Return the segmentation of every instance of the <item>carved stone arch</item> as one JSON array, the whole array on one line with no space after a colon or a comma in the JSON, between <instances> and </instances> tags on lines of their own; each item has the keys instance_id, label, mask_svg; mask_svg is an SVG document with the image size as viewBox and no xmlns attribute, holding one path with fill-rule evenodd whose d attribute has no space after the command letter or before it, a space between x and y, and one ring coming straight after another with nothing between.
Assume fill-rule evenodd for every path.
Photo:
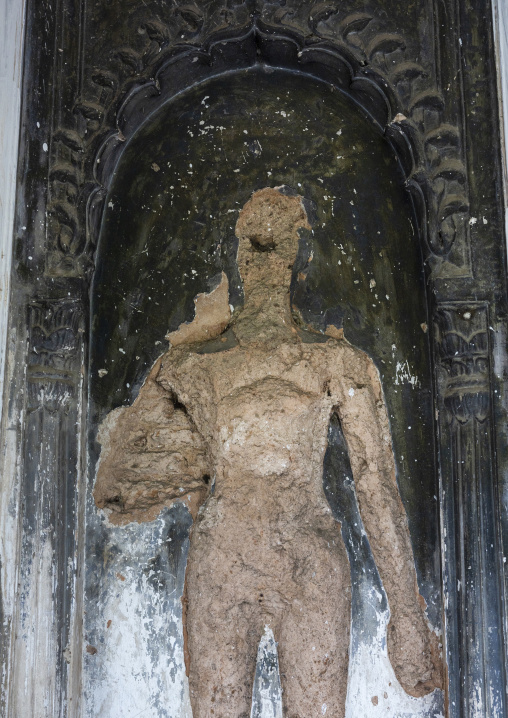
<instances>
[{"instance_id":1,"label":"carved stone arch","mask_svg":"<svg viewBox=\"0 0 508 718\"><path fill-rule=\"evenodd\" d=\"M344 43L332 42L327 38L308 38L294 31L274 29L254 20L252 26L238 34L212 36L200 47L186 45L168 50L167 56L149 71L153 78L132 85L115 113L116 129L105 133L96 152L93 169L95 183L88 201L88 240L98 238L107 192L128 144L149 126L151 119L181 93L206 81L263 64L316 77L340 91L367 116L395 153L405 176L407 188L413 200L417 224L416 231L427 266L434 270L430 286L445 264L448 275L469 273L468 256L461 253L466 245L461 231L467 232L466 174L461 158L460 132L445 120L445 101L437 89L426 85L427 77L422 67L400 60L391 73L378 67L382 53L404 53L405 45L400 37L378 32L366 39L359 51L354 51ZM415 485L426 486L425 510L413 506L411 520L421 524L413 533L428 549L432 544L435 563L431 569L427 557L419 556L419 576L427 575L426 597L435 617L439 612L439 601L431 575L439 563L431 535L438 522L432 497L437 490L431 478L437 475L431 438L422 434L422 444L429 447L428 463L423 463L417 450L406 443L395 446L398 453L418 469ZM124 377L124 355L113 370L103 354L99 362L92 345L91 368L92 391L101 383L105 387L130 387L129 391L108 395L113 401L108 408L131 402L148 368L160 351L153 348L163 337L153 337L150 357L139 351L137 370L133 361ZM430 398L432 379L430 372L423 379L421 395L427 397L417 406L407 402L399 415L401 426L413 427L411 416L424 416L427 429L433 426L433 406ZM431 295L426 315L412 325L427 331L433 309ZM93 408L94 417L102 416L106 406L97 402ZM410 470L401 468L401 481L410 484ZM101 382L95 379L99 369L109 372ZM399 398L394 394L387 399L391 408ZM361 347L380 360L371 347ZM407 90L408 76L410 86L417 85L412 93ZM126 360L138 353L127 350ZM454 246L462 244L460 251L454 255ZM451 222L451 230L446 234L447 222ZM405 356L398 364L404 369ZM112 336L104 329L103 338ZM146 369L139 371L143 361Z\"/></svg>"},{"instance_id":2,"label":"carved stone arch","mask_svg":"<svg viewBox=\"0 0 508 718\"><path fill-rule=\"evenodd\" d=\"M349 95L374 121L396 150L415 204L420 234L432 266L445 262L452 274L467 274L469 262L463 246L467 225L469 207L466 169L463 161L460 131L449 119L444 98L423 66L412 60L403 36L386 31L379 19L363 12L343 16L331 5L318 5L308 16L309 35L305 35L291 26L285 13L276 12L272 18L253 14L248 24L230 25L203 37L199 8L180 8L181 20L195 29L187 34L185 43L170 42L170 26L157 19L145 20L139 27L159 49L141 54L128 47L113 50L111 56L128 69L126 78L108 68L92 72L92 81L99 88L102 101L76 100L75 110L81 130L60 129L53 139L73 156L71 162L56 160L50 172L51 213L54 218L53 244L60 249L61 265L57 256L52 272L62 274L79 272L78 266L88 266L96 244L105 191L124 144L158 107L185 88L208 77L258 63L289 68L314 75ZM68 188L61 199L52 190L56 186L62 196L62 185ZM460 252L452 250L459 236Z\"/></svg>"}]
</instances>

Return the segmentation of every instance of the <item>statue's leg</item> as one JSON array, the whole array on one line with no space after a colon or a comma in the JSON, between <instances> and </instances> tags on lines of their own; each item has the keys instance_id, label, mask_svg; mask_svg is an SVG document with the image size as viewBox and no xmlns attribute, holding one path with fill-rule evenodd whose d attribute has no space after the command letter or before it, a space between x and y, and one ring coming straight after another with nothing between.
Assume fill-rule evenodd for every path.
<instances>
[{"instance_id":1,"label":"statue's leg","mask_svg":"<svg viewBox=\"0 0 508 718\"><path fill-rule=\"evenodd\" d=\"M283 618L279 637L279 656L285 718L344 718L346 700L350 627L350 588L349 567L345 551L337 531L338 541L331 551L316 537L306 540L300 548L301 554L299 561L304 567L299 576L299 594ZM296 564L295 573L299 570Z\"/></svg>"},{"instance_id":2,"label":"statue's leg","mask_svg":"<svg viewBox=\"0 0 508 718\"><path fill-rule=\"evenodd\" d=\"M263 631L263 622L256 594L249 590L249 577L238 558L237 553L218 536L206 533L199 525L192 538L186 577L185 620L186 634L186 658L193 718L249 718L258 642Z\"/></svg>"},{"instance_id":3,"label":"statue's leg","mask_svg":"<svg viewBox=\"0 0 508 718\"><path fill-rule=\"evenodd\" d=\"M250 712L257 646L259 639L261 621L256 621L249 606L208 605L206 613L200 614L199 600L192 600L189 605L187 620L188 635L187 640L190 697L194 718L249 718Z\"/></svg>"}]
</instances>

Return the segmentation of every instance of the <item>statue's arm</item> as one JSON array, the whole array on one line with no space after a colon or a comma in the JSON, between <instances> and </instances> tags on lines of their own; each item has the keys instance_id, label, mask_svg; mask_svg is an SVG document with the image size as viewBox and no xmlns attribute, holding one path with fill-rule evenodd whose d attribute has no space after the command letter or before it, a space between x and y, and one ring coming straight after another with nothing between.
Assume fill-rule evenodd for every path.
<instances>
[{"instance_id":1,"label":"statue's arm","mask_svg":"<svg viewBox=\"0 0 508 718\"><path fill-rule=\"evenodd\" d=\"M422 695L442 685L442 668L437 637L429 628L424 615L425 603L418 590L414 561L406 515L397 486L389 423L378 371L370 358L365 353L349 346L344 354L334 382L339 396L336 412L339 416L348 448L361 516L381 579L387 595L390 609L390 622L388 628L388 653L398 679L406 691L415 696Z\"/></svg>"},{"instance_id":2,"label":"statue's arm","mask_svg":"<svg viewBox=\"0 0 508 718\"><path fill-rule=\"evenodd\" d=\"M111 413L102 424L99 433L101 452L94 492L95 501L98 507L112 510L109 516L111 522L121 524L136 521L153 520L164 506L168 507L177 501L185 503L194 516L209 493L211 470L206 443L186 410L169 391L165 390L156 380L158 367L155 366L132 406L118 409Z\"/></svg>"}]
</instances>

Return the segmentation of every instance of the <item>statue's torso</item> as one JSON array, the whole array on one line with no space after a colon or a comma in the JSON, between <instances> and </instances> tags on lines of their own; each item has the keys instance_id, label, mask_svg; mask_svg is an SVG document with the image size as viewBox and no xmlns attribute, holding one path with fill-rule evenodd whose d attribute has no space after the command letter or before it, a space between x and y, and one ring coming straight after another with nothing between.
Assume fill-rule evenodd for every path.
<instances>
[{"instance_id":1,"label":"statue's torso","mask_svg":"<svg viewBox=\"0 0 508 718\"><path fill-rule=\"evenodd\" d=\"M214 500L219 500L224 511L242 515L245 521L263 522L263 512L273 521L270 511L264 512L262 507L277 504L281 506L281 513L302 516L311 509L329 518L330 510L322 489L322 467L331 413L339 398L330 386L337 343L304 344L297 340L268 351L263 348L237 346L226 351L203 353L181 348L171 351L161 370L162 382L174 391L189 413L208 445L215 479Z\"/></svg>"},{"instance_id":2,"label":"statue's torso","mask_svg":"<svg viewBox=\"0 0 508 718\"><path fill-rule=\"evenodd\" d=\"M267 610L277 613L279 602L287 603L301 594L301 584L312 585L318 561L334 586L348 586L349 570L338 524L334 519L323 490L323 462L331 413L339 400L331 382L337 355L337 342L304 345L296 342L278 347L272 352L236 347L227 351L205 354L182 349L169 353L167 362L161 369L160 377L186 407L209 446L215 477L215 489L202 506L193 529L188 568L189 585L199 585L201 573L205 570L241 586L243 597L256 596L261 585Z\"/></svg>"}]
</instances>

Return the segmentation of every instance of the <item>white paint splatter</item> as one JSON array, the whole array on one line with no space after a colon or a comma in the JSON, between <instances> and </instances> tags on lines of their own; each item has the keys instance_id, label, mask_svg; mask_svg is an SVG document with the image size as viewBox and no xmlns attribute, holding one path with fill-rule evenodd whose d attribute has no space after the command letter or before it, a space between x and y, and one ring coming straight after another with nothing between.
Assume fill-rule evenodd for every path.
<instances>
[{"instance_id":1,"label":"white paint splatter","mask_svg":"<svg viewBox=\"0 0 508 718\"><path fill-rule=\"evenodd\" d=\"M397 385L401 385L407 383L411 384L412 388L418 387L420 383L417 376L413 374L409 364L408 359L403 362L397 362L396 367L395 378L394 383Z\"/></svg>"},{"instance_id":2,"label":"white paint splatter","mask_svg":"<svg viewBox=\"0 0 508 718\"><path fill-rule=\"evenodd\" d=\"M154 581L157 569L150 570L155 545L163 543L167 535L167 528L161 515L156 521L108 529L111 543L122 545L122 554L111 556L106 580L102 586L103 591L100 609L95 616L88 610L88 633L93 629L96 635L94 641L97 653L86 658L84 677L84 718L121 718L161 718L166 715L175 718L192 718L187 680L184 663L181 612L176 611L180 596L165 596ZM161 636L166 636L166 651L154 648Z\"/></svg>"},{"instance_id":3,"label":"white paint splatter","mask_svg":"<svg viewBox=\"0 0 508 718\"><path fill-rule=\"evenodd\" d=\"M378 623L376 636L368 642L363 641L359 630L355 633L354 623L351 637L350 660L346 706L346 718L378 718L382 716L386 718L440 718L443 698L442 691L436 690L421 698L415 698L407 694L398 681L388 657L386 642L386 631L390 615L388 610L381 611L374 605ZM374 705L371 699L375 695L380 696L379 704ZM368 597L369 602L377 602L377 596ZM358 642L355 649L353 638Z\"/></svg>"}]
</instances>

